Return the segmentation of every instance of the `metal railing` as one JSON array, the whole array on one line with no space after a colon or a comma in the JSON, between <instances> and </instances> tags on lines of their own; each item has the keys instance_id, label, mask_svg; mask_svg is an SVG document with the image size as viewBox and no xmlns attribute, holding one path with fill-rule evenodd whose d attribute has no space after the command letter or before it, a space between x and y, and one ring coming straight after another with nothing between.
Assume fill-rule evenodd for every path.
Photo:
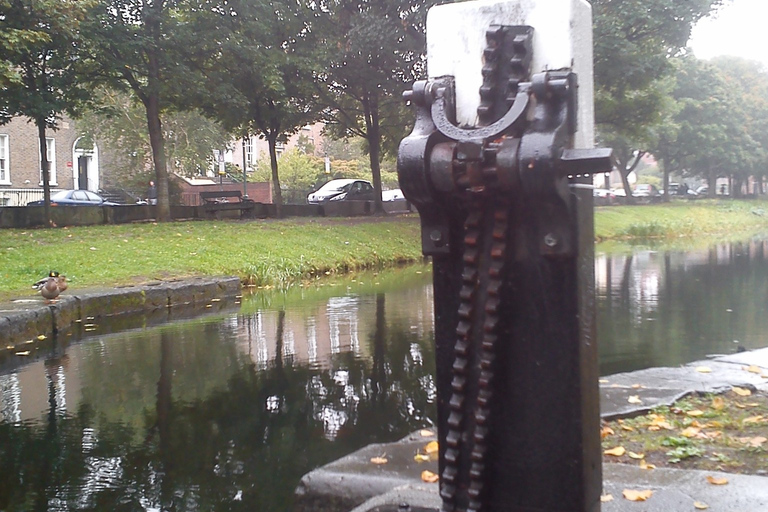
<instances>
[{"instance_id":1,"label":"metal railing","mask_svg":"<svg viewBox=\"0 0 768 512\"><path fill-rule=\"evenodd\" d=\"M26 206L29 202L44 199L44 191L41 189L32 189L10 188L8 189L0 189L0 206ZM51 194L53 194L61 189L51 189Z\"/></svg>"}]
</instances>

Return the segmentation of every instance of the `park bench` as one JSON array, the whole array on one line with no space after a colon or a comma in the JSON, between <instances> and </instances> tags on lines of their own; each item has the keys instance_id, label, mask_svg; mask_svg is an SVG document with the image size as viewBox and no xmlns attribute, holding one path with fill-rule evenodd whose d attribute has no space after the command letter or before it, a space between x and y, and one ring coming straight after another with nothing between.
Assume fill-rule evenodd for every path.
<instances>
[{"instance_id":1,"label":"park bench","mask_svg":"<svg viewBox=\"0 0 768 512\"><path fill-rule=\"evenodd\" d=\"M235 211L239 211L241 218L252 216L256 205L255 202L247 198L243 198L241 191L237 190L227 190L223 191L206 191L200 192L200 197L203 201L203 208L207 217L215 218L219 218L221 212Z\"/></svg>"}]
</instances>

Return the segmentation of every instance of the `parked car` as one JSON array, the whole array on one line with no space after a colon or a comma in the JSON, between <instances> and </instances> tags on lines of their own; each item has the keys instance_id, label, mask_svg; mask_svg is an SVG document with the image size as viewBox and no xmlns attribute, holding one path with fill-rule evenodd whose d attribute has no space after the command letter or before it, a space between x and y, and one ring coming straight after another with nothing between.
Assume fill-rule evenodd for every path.
<instances>
[{"instance_id":1,"label":"parked car","mask_svg":"<svg viewBox=\"0 0 768 512\"><path fill-rule=\"evenodd\" d=\"M329 201L352 200L374 200L374 189L370 182L364 180L348 179L336 179L328 182L322 186L316 191L307 196L308 203L315 204Z\"/></svg>"},{"instance_id":2,"label":"parked car","mask_svg":"<svg viewBox=\"0 0 768 512\"><path fill-rule=\"evenodd\" d=\"M595 188L593 190L594 204L597 206L612 205L618 203L616 196L613 191L607 189Z\"/></svg>"},{"instance_id":3,"label":"parked car","mask_svg":"<svg viewBox=\"0 0 768 512\"><path fill-rule=\"evenodd\" d=\"M392 201L405 199L401 189L394 189L392 190L386 190L382 191L382 201Z\"/></svg>"},{"instance_id":4,"label":"parked car","mask_svg":"<svg viewBox=\"0 0 768 512\"><path fill-rule=\"evenodd\" d=\"M638 184L635 188L632 195L640 202L657 202L661 199L661 195L658 190L654 185L646 184Z\"/></svg>"},{"instance_id":5,"label":"parked car","mask_svg":"<svg viewBox=\"0 0 768 512\"><path fill-rule=\"evenodd\" d=\"M93 192L85 190L61 190L51 195L50 202L51 206L117 206L117 203L104 200L101 196ZM28 206L40 206L44 204L44 200L38 200L27 203Z\"/></svg>"}]
</instances>

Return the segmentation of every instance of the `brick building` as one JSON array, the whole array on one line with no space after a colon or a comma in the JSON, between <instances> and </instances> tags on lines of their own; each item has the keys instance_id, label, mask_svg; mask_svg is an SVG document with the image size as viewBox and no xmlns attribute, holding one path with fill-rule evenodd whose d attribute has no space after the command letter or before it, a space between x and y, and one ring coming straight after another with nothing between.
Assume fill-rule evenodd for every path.
<instances>
[{"instance_id":1,"label":"brick building","mask_svg":"<svg viewBox=\"0 0 768 512\"><path fill-rule=\"evenodd\" d=\"M42 175L37 127L26 118L16 117L6 124L0 126L0 206L21 206L32 200L42 199L43 195ZM50 190L69 189L84 189L97 191L100 186L98 147L90 146L78 133L72 120L66 118L61 121L59 130L47 130L47 152L50 165Z\"/></svg>"}]
</instances>

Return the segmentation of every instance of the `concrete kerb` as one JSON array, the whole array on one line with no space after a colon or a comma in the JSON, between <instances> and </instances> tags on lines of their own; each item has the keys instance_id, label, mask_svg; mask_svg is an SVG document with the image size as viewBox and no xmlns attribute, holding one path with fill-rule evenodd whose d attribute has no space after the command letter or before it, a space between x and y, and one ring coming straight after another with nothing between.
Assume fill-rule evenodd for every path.
<instances>
[{"instance_id":1,"label":"concrete kerb","mask_svg":"<svg viewBox=\"0 0 768 512\"><path fill-rule=\"evenodd\" d=\"M297 488L297 511L342 512L381 512L398 510L399 504L408 504L413 511L439 509L438 485L421 482L421 471L437 472L437 461L415 463L414 454L423 450L429 439L415 433L395 443L370 445L305 475ZM648 512L672 512L694 510L694 501L705 503L713 510L724 512L768 511L768 477L670 469L645 470L621 464L604 464L603 491L613 496L613 500L602 504L602 512L619 512L637 510ZM662 405L671 405L682 397L693 394L725 392L735 386L753 389L768 389L768 381L753 370L760 369L763 375L768 375L768 348L691 363L677 368L656 368L612 375L600 380L601 416L605 419L635 416ZM622 498L623 489L654 490L653 497L641 505ZM715 487L706 480L708 475L728 478L729 485ZM371 464L371 458L386 454L388 462L382 465Z\"/></svg>"},{"instance_id":2,"label":"concrete kerb","mask_svg":"<svg viewBox=\"0 0 768 512\"><path fill-rule=\"evenodd\" d=\"M57 332L71 328L73 324L103 318L152 311L163 308L192 306L203 308L212 301L236 297L241 291L239 277L194 278L172 281L159 281L137 286L85 290L79 293L62 295L54 304L45 304L41 298L21 299L0 305L0 351L16 352L16 346L42 335L49 338Z\"/></svg>"}]
</instances>

